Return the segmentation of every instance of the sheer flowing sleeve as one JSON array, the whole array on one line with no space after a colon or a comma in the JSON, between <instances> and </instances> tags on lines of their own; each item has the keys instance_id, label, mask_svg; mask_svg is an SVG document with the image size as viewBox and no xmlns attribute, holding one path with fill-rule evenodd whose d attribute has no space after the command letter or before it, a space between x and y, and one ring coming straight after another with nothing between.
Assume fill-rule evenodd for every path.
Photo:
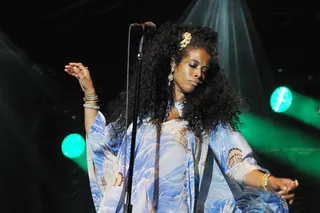
<instances>
[{"instance_id":1,"label":"sheer flowing sleeve","mask_svg":"<svg viewBox=\"0 0 320 213\"><path fill-rule=\"evenodd\" d=\"M232 178L241 183L245 183L244 182L248 173L256 169L260 170L265 173L269 173L269 171L259 166L253 155L252 149L240 132L231 130L233 129L221 125L216 128L218 129L211 133L210 140L210 147L214 153L217 160L223 172L228 176Z\"/></svg>"},{"instance_id":2,"label":"sheer flowing sleeve","mask_svg":"<svg viewBox=\"0 0 320 213\"><path fill-rule=\"evenodd\" d=\"M89 131L86 139L87 153L88 172L93 201L97 211L104 196L109 190L113 185L115 181L115 175L118 170L118 164L117 155L119 148L121 144L121 140L114 139L111 136L115 123L111 123L106 126L106 121L104 115L99 111Z\"/></svg>"}]
</instances>

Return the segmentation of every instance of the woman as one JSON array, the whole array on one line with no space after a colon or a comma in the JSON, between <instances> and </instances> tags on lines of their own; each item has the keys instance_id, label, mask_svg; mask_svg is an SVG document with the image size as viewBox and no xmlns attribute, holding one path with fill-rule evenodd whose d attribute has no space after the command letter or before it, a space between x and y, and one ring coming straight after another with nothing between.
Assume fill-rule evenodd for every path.
<instances>
[{"instance_id":1,"label":"woman","mask_svg":"<svg viewBox=\"0 0 320 213\"><path fill-rule=\"evenodd\" d=\"M218 65L216 45L217 34L210 28L166 23L150 38L145 49L141 73L138 124L136 139L132 195L131 201L134 212L277 212L288 212L287 199L291 205L294 198L293 192L299 183L287 178L278 178L271 175L268 170L259 167L252 155L252 150L238 130L239 116L243 105L240 97L223 75ZM132 125L126 127L132 122L135 83L131 83L129 98L126 100L126 91L121 92L120 97L109 104L105 116L99 111L98 100L88 69L80 63L70 63L64 67L68 74L78 78L85 95L85 128L87 136L87 153L90 184L96 212L123 212L130 156L130 148Z\"/></svg>"}]
</instances>

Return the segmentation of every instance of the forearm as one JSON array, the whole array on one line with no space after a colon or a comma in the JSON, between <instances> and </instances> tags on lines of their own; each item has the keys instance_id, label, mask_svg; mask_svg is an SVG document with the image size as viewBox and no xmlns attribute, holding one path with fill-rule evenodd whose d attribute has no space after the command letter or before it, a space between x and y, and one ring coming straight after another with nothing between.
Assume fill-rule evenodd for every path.
<instances>
[{"instance_id":1,"label":"forearm","mask_svg":"<svg viewBox=\"0 0 320 213\"><path fill-rule=\"evenodd\" d=\"M84 117L85 129L86 135L88 134L91 127L95 119L98 112L98 109L95 109L84 107ZM86 104L89 104L94 106L98 106L98 102L96 101L85 101ZM95 94L95 90L93 89L90 90L85 92L85 94Z\"/></svg>"},{"instance_id":2,"label":"forearm","mask_svg":"<svg viewBox=\"0 0 320 213\"><path fill-rule=\"evenodd\" d=\"M70 75L77 78L81 87L82 91L83 91L85 96L84 113L84 122L86 135L88 134L92 124L93 124L94 120L96 117L99 109L98 104L99 101L95 91L88 67L85 67L82 63L78 63L70 62L69 64L65 65L65 72L66 72Z\"/></svg>"}]
</instances>

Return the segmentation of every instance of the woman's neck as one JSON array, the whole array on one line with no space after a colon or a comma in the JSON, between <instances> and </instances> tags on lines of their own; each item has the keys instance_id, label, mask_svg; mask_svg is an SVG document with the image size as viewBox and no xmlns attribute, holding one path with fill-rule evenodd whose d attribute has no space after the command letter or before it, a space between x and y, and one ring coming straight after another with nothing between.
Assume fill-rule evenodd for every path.
<instances>
[{"instance_id":1,"label":"woman's neck","mask_svg":"<svg viewBox=\"0 0 320 213\"><path fill-rule=\"evenodd\" d=\"M185 95L181 92L175 91L174 94L174 99L173 97L174 101L175 102L183 102L185 98Z\"/></svg>"}]
</instances>

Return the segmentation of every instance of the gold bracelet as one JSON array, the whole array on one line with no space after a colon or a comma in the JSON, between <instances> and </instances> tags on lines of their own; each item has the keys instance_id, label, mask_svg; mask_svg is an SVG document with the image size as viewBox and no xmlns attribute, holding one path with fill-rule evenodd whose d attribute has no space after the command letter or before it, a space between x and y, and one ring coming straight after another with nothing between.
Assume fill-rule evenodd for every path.
<instances>
[{"instance_id":1,"label":"gold bracelet","mask_svg":"<svg viewBox=\"0 0 320 213\"><path fill-rule=\"evenodd\" d=\"M99 101L99 99L97 98L88 98L84 97L84 101Z\"/></svg>"},{"instance_id":2,"label":"gold bracelet","mask_svg":"<svg viewBox=\"0 0 320 213\"><path fill-rule=\"evenodd\" d=\"M261 184L263 188L263 189L267 191L267 183L268 185L267 180L270 175L271 174L264 174L261 179Z\"/></svg>"},{"instance_id":3,"label":"gold bracelet","mask_svg":"<svg viewBox=\"0 0 320 213\"><path fill-rule=\"evenodd\" d=\"M82 100L87 101L99 101L99 99L96 93L88 93L84 95L86 96L82 98L84 99Z\"/></svg>"},{"instance_id":4,"label":"gold bracelet","mask_svg":"<svg viewBox=\"0 0 320 213\"><path fill-rule=\"evenodd\" d=\"M94 97L98 95L95 93L85 93L85 96L88 97Z\"/></svg>"},{"instance_id":5,"label":"gold bracelet","mask_svg":"<svg viewBox=\"0 0 320 213\"><path fill-rule=\"evenodd\" d=\"M99 101L85 101L85 104L98 104Z\"/></svg>"}]
</instances>

